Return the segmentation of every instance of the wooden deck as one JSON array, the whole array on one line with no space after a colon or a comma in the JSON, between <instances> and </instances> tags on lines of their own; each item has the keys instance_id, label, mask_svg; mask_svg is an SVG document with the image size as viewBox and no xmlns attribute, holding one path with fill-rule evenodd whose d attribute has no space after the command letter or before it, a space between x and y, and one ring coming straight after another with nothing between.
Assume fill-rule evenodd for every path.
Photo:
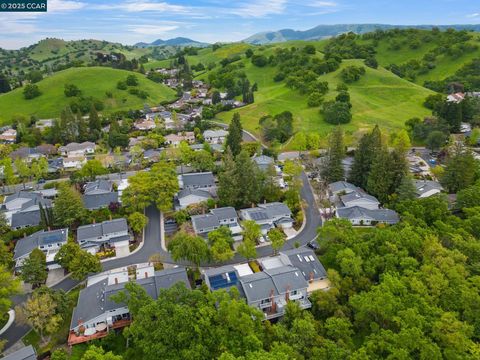
<instances>
[{"instance_id":1,"label":"wooden deck","mask_svg":"<svg viewBox=\"0 0 480 360\"><path fill-rule=\"evenodd\" d=\"M75 332L71 331L68 338L68 345L71 346L90 341L95 339L99 339L108 336L109 330L122 328L129 325L131 322L131 320L120 320L115 322L112 326L105 330L97 332L95 334L88 336L80 335L76 335Z\"/></svg>"}]
</instances>

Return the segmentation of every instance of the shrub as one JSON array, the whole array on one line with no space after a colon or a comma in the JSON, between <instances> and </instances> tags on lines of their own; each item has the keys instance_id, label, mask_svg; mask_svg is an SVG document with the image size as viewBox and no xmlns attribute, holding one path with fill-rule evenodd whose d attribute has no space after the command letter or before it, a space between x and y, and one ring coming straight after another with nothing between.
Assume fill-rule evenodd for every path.
<instances>
[{"instance_id":1,"label":"shrub","mask_svg":"<svg viewBox=\"0 0 480 360\"><path fill-rule=\"evenodd\" d=\"M24 98L28 100L31 99L35 98L41 95L41 93L37 85L33 84L27 84L24 89L23 92Z\"/></svg>"}]
</instances>

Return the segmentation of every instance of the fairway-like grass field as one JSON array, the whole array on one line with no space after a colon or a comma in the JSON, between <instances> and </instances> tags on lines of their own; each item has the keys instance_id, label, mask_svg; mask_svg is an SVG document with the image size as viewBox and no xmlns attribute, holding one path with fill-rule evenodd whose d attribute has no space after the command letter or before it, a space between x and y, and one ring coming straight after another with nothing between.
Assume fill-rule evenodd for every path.
<instances>
[{"instance_id":1,"label":"fairway-like grass field","mask_svg":"<svg viewBox=\"0 0 480 360\"><path fill-rule=\"evenodd\" d=\"M50 118L57 117L63 108L73 100L64 95L64 84L74 84L81 90L83 96L90 96L102 100L105 105L104 112L133 109L141 109L145 103L154 105L166 100L174 100L175 92L164 85L153 82L141 74L128 71L102 67L81 67L79 68L71 68L57 73L44 79L37 84L42 93L39 97L29 100L24 99L22 87L0 96L0 124L8 124L15 115L30 116L34 115L40 118ZM147 91L150 96L145 100L131 94L126 90L118 90L116 86L118 81L125 80L129 74L135 74L140 82L138 88ZM107 92L113 93L111 98L107 97Z\"/></svg>"}]
</instances>

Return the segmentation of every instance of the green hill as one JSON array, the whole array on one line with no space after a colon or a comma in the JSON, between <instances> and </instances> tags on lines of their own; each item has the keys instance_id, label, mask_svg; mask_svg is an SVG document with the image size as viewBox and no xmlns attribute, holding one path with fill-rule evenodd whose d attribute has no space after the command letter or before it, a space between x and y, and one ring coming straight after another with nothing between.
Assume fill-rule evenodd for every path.
<instances>
[{"instance_id":1,"label":"green hill","mask_svg":"<svg viewBox=\"0 0 480 360\"><path fill-rule=\"evenodd\" d=\"M353 132L369 128L377 124L386 129L397 129L402 128L406 120L413 117L422 117L427 115L431 112L422 106L425 97L434 92L400 78L383 68L375 69L366 68L366 73L359 81L349 85L349 92L351 97L353 121L344 127ZM258 122L261 116L269 114L275 114L288 110L294 114L296 130L308 132L313 131L325 134L330 131L333 126L325 122L319 112L318 107L312 108L307 106L307 97L287 87L282 83L276 83L272 80L275 73L275 68L257 68L252 65L247 65L246 70L247 75L250 80L258 83L259 91L255 93L255 103L237 110L241 115L242 121L246 129L258 134ZM361 65L362 60L345 60L342 64L340 69L335 72L318 77L323 81L328 81L330 90L324 99L329 100L335 97L337 84L342 82L339 76L341 69L352 64ZM219 114L218 118L225 122L229 122L232 116L232 111Z\"/></svg>"},{"instance_id":2,"label":"green hill","mask_svg":"<svg viewBox=\"0 0 480 360\"><path fill-rule=\"evenodd\" d=\"M140 74L127 71L101 67L83 67L64 70L44 79L37 84L42 93L39 97L29 100L24 99L22 87L0 96L0 124L8 123L14 115L21 115L28 116L35 115L41 118L49 118L58 116L61 110L71 102L73 98L65 97L64 90L64 84L74 84L81 90L83 96L90 96L100 100L105 104L104 112L142 108L145 103L153 105L166 100L172 100L175 96L174 91L163 85L149 80ZM115 87L118 81L123 81L129 74L135 74L139 81L139 89L147 92L150 96L145 100L131 94L125 90L119 90ZM107 96L107 92L111 92L112 96Z\"/></svg>"}]
</instances>

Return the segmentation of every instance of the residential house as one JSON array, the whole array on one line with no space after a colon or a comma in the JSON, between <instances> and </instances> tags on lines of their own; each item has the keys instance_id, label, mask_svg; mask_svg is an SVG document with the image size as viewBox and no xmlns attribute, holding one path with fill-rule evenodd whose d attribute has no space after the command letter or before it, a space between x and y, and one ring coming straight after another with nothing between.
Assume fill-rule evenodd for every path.
<instances>
[{"instance_id":1,"label":"residential house","mask_svg":"<svg viewBox=\"0 0 480 360\"><path fill-rule=\"evenodd\" d=\"M62 157L58 157L58 158L49 159L48 162L48 173L53 173L58 172L64 169L63 163L63 159Z\"/></svg>"},{"instance_id":2,"label":"residential house","mask_svg":"<svg viewBox=\"0 0 480 360\"><path fill-rule=\"evenodd\" d=\"M465 96L465 93L459 92L455 93L453 93L448 95L447 97L447 101L450 102L459 103L464 100Z\"/></svg>"},{"instance_id":3,"label":"residential house","mask_svg":"<svg viewBox=\"0 0 480 360\"><path fill-rule=\"evenodd\" d=\"M344 195L339 196L339 203L337 204L337 208L341 208L360 207L373 210L379 208L380 203L375 197L368 194L359 188L358 190L349 193Z\"/></svg>"},{"instance_id":4,"label":"residential house","mask_svg":"<svg viewBox=\"0 0 480 360\"><path fill-rule=\"evenodd\" d=\"M145 138L145 136L139 136L137 137L129 138L129 148L134 147L132 146L139 145Z\"/></svg>"},{"instance_id":5,"label":"residential house","mask_svg":"<svg viewBox=\"0 0 480 360\"><path fill-rule=\"evenodd\" d=\"M36 151L40 154L48 157L49 156L56 155L58 152L58 148L57 150L56 146L49 144L41 144L43 145L39 145L36 147Z\"/></svg>"},{"instance_id":6,"label":"residential house","mask_svg":"<svg viewBox=\"0 0 480 360\"><path fill-rule=\"evenodd\" d=\"M149 149L145 151L144 150L143 157L144 159L151 162L155 162L159 160L161 153L161 151L154 149Z\"/></svg>"},{"instance_id":7,"label":"residential house","mask_svg":"<svg viewBox=\"0 0 480 360\"><path fill-rule=\"evenodd\" d=\"M204 140L210 144L223 144L228 134L228 132L222 129L218 130L205 130L203 134Z\"/></svg>"},{"instance_id":8,"label":"residential house","mask_svg":"<svg viewBox=\"0 0 480 360\"><path fill-rule=\"evenodd\" d=\"M112 203L118 203L118 193L114 189L113 182L105 180L97 180L93 182L89 182L84 185L83 202L86 209L92 210L107 207Z\"/></svg>"},{"instance_id":9,"label":"residential house","mask_svg":"<svg viewBox=\"0 0 480 360\"><path fill-rule=\"evenodd\" d=\"M28 345L28 346L21 348L20 349L9 354L3 357L2 360L37 360L37 357L36 352L33 346L32 345Z\"/></svg>"},{"instance_id":10,"label":"residential house","mask_svg":"<svg viewBox=\"0 0 480 360\"><path fill-rule=\"evenodd\" d=\"M236 210L232 207L223 207L219 208L211 209L209 214L199 215L195 215L191 218L194 231L198 235L204 237L208 237L208 233L217 229L222 226L225 226L229 228L235 241L243 240L242 229L239 224Z\"/></svg>"},{"instance_id":11,"label":"residential house","mask_svg":"<svg viewBox=\"0 0 480 360\"><path fill-rule=\"evenodd\" d=\"M328 186L329 197L347 194L358 190L359 188L353 184L350 183L345 181L339 181L331 183Z\"/></svg>"},{"instance_id":12,"label":"residential house","mask_svg":"<svg viewBox=\"0 0 480 360\"><path fill-rule=\"evenodd\" d=\"M278 202L260 204L256 207L240 210L240 218L243 220L252 220L261 226L261 230L264 235L268 233L268 231L276 226L282 228L291 228L293 224L292 214L289 208L285 204Z\"/></svg>"},{"instance_id":13,"label":"residential house","mask_svg":"<svg viewBox=\"0 0 480 360\"><path fill-rule=\"evenodd\" d=\"M69 156L65 158L63 158L63 169L69 170L73 169L73 170L82 168L86 163L87 161L86 157L82 155L83 156Z\"/></svg>"},{"instance_id":14,"label":"residential house","mask_svg":"<svg viewBox=\"0 0 480 360\"><path fill-rule=\"evenodd\" d=\"M132 319L127 304L115 302L111 297L124 290L125 286L128 282L128 271L125 277L118 274L109 274L104 278L96 276L96 281L87 281L87 287L81 290L79 296L77 305L73 312L68 340L70 346L77 344L104 337L112 330L122 328L130 324ZM153 271L153 266L148 268L137 269L135 282L143 288L150 297L157 300L161 290L170 288L178 283L183 283L187 288L191 288L189 282L185 268L181 267L159 271Z\"/></svg>"},{"instance_id":15,"label":"residential house","mask_svg":"<svg viewBox=\"0 0 480 360\"><path fill-rule=\"evenodd\" d=\"M199 173L191 173L187 174L179 175L178 180L179 178L179 185L180 189L200 190L209 191L212 195L216 196L216 186L214 177L212 172L201 172Z\"/></svg>"},{"instance_id":16,"label":"residential house","mask_svg":"<svg viewBox=\"0 0 480 360\"><path fill-rule=\"evenodd\" d=\"M208 200L214 198L210 192L204 190L187 188L180 191L177 195L178 204L177 209L184 209L193 204L197 204Z\"/></svg>"},{"instance_id":17,"label":"residential house","mask_svg":"<svg viewBox=\"0 0 480 360\"><path fill-rule=\"evenodd\" d=\"M92 224L81 226L77 229L77 241L81 248L85 249L93 254L97 253L102 248L115 248L117 256L121 255L125 255L129 253L129 243L131 238L128 232L128 226L125 218L118 218L120 219L109 220L98 224L94 223Z\"/></svg>"},{"instance_id":18,"label":"residential house","mask_svg":"<svg viewBox=\"0 0 480 360\"><path fill-rule=\"evenodd\" d=\"M51 200L45 199L39 193L23 191L20 191L16 193L5 197L4 201L0 208L0 211L4 213L7 222L13 229L17 229L39 225L41 221L40 209L40 205L44 208L50 208L52 204Z\"/></svg>"},{"instance_id":19,"label":"residential house","mask_svg":"<svg viewBox=\"0 0 480 360\"><path fill-rule=\"evenodd\" d=\"M60 266L55 262L54 258L61 246L67 243L68 237L68 228L61 229L50 231L39 231L23 238L19 239L15 244L13 260L15 261L15 269L17 270L21 268L25 259L27 258L34 249L39 249L45 253L47 266L50 269L54 269Z\"/></svg>"},{"instance_id":20,"label":"residential house","mask_svg":"<svg viewBox=\"0 0 480 360\"><path fill-rule=\"evenodd\" d=\"M94 154L96 145L92 142L87 142L79 143L73 142L63 146L59 147L59 152L62 156L71 157L76 157L89 155L90 154Z\"/></svg>"},{"instance_id":21,"label":"residential house","mask_svg":"<svg viewBox=\"0 0 480 360\"><path fill-rule=\"evenodd\" d=\"M134 123L134 128L137 130L145 131L148 130L152 130L156 128L156 125L154 120L142 120Z\"/></svg>"},{"instance_id":22,"label":"residential house","mask_svg":"<svg viewBox=\"0 0 480 360\"><path fill-rule=\"evenodd\" d=\"M285 266L292 266L300 270L302 275L308 283L308 287L307 291L310 295L313 291L320 290L327 290L330 286L325 268L318 259L314 251L310 248L300 247L295 249L281 251L277 256L258 259L259 264L262 268L267 270Z\"/></svg>"},{"instance_id":23,"label":"residential house","mask_svg":"<svg viewBox=\"0 0 480 360\"><path fill-rule=\"evenodd\" d=\"M345 208L337 208L336 213L336 217L349 220L354 226L374 226L378 224L395 224L399 222L399 218L398 214L394 211L389 209L370 209L357 206Z\"/></svg>"},{"instance_id":24,"label":"residential house","mask_svg":"<svg viewBox=\"0 0 480 360\"><path fill-rule=\"evenodd\" d=\"M12 144L16 142L17 132L15 129L8 129L6 130L0 134L0 143L8 144Z\"/></svg>"},{"instance_id":25,"label":"residential house","mask_svg":"<svg viewBox=\"0 0 480 360\"><path fill-rule=\"evenodd\" d=\"M12 160L20 159L25 160L30 163L32 160L37 160L43 156L36 148L25 147L21 147L16 150L11 152L9 155Z\"/></svg>"},{"instance_id":26,"label":"residential house","mask_svg":"<svg viewBox=\"0 0 480 360\"><path fill-rule=\"evenodd\" d=\"M287 302L291 301L295 301L301 309L307 309L312 306L307 296L308 282L301 273L300 270L292 266L283 266L267 270L240 277L239 282L248 305L255 307L262 311L266 319L272 319L282 317L285 313Z\"/></svg>"},{"instance_id":27,"label":"residential house","mask_svg":"<svg viewBox=\"0 0 480 360\"><path fill-rule=\"evenodd\" d=\"M274 164L274 159L268 156L264 155L259 155L261 156L254 156L252 159L257 165L259 169L263 171L267 171L272 164Z\"/></svg>"},{"instance_id":28,"label":"residential house","mask_svg":"<svg viewBox=\"0 0 480 360\"><path fill-rule=\"evenodd\" d=\"M245 298L248 305L258 308L264 315L264 319L271 319L278 318L284 315L286 305L288 301L296 301L303 310L311 307L311 303L308 299L308 289L309 283L305 278L301 270L293 266L287 265L283 265L254 273L247 263L238 265L229 265L218 268L214 268L208 269L203 272L203 277L208 288L212 291L223 289L228 290L234 287L237 289L241 297Z\"/></svg>"},{"instance_id":29,"label":"residential house","mask_svg":"<svg viewBox=\"0 0 480 360\"><path fill-rule=\"evenodd\" d=\"M416 194L418 198L424 198L432 196L440 193L444 190L442 186L439 182L435 181L425 180L415 180L414 183L416 190Z\"/></svg>"},{"instance_id":30,"label":"residential house","mask_svg":"<svg viewBox=\"0 0 480 360\"><path fill-rule=\"evenodd\" d=\"M182 141L186 141L187 143L192 144L195 142L195 136L194 132L186 132L182 133L165 135L165 143L166 145L170 145L174 147L178 147Z\"/></svg>"}]
</instances>

